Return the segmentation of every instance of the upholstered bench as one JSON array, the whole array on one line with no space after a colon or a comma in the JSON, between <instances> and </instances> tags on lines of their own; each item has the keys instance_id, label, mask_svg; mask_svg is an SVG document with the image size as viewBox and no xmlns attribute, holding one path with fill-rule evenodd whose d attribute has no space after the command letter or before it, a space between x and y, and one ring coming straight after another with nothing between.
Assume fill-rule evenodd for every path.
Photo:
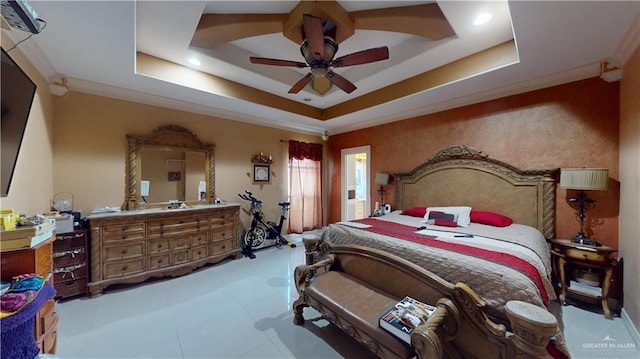
<instances>
[{"instance_id":1,"label":"upholstered bench","mask_svg":"<svg viewBox=\"0 0 640 359\"><path fill-rule=\"evenodd\" d=\"M311 307L324 306L322 311L325 316L331 316L330 321L336 323L342 328L352 328L351 330L361 332L356 334L377 347L376 352L390 351L403 358L408 358L415 355L413 349L378 326L378 317L400 300L345 273L337 271L329 271L315 278L313 284L307 288L306 294L312 303Z\"/></svg>"},{"instance_id":2,"label":"upholstered bench","mask_svg":"<svg viewBox=\"0 0 640 359\"><path fill-rule=\"evenodd\" d=\"M361 343L380 358L441 358L445 351L449 357L480 358L503 358L507 357L542 358L547 356L546 346L558 329L556 318L543 309L527 303L515 302L508 305L508 316L514 332L508 332L504 325L494 323L481 311L485 304L470 288L462 283L454 285L429 272L398 257L374 249L350 245L327 245L322 249L317 248L315 240L304 240L309 264L298 266L294 272L294 278L299 297L293 304L294 325L304 324L303 309L308 306L313 307L328 320ZM405 296L410 297L438 307L426 323L417 327L412 334L410 346L378 326L378 317Z\"/></svg>"}]
</instances>

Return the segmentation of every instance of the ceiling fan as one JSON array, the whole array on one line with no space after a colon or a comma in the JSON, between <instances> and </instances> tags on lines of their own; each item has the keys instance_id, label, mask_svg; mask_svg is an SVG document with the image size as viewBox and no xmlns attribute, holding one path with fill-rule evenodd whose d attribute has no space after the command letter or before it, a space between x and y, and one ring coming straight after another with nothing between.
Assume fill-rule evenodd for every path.
<instances>
[{"instance_id":1,"label":"ceiling fan","mask_svg":"<svg viewBox=\"0 0 640 359\"><path fill-rule=\"evenodd\" d=\"M389 52L386 46L368 49L332 59L338 50L338 44L329 36L325 32L321 18L307 14L303 14L303 36L304 40L300 48L302 54L306 62L302 62L258 57L250 57L251 63L279 66L303 68L310 67L310 72L290 88L288 92L294 94L300 91L314 78L325 78L348 94L352 92L357 88L354 84L340 75L332 71L331 67L335 68L363 64L389 59Z\"/></svg>"}]
</instances>

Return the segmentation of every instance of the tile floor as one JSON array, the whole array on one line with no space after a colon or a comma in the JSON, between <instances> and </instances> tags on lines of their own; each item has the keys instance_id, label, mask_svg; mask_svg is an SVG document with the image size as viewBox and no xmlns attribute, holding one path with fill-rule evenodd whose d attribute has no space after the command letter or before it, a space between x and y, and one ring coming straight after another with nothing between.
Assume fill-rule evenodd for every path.
<instances>
[{"instance_id":1,"label":"tile floor","mask_svg":"<svg viewBox=\"0 0 640 359\"><path fill-rule=\"evenodd\" d=\"M291 303L298 297L291 280L294 268L304 262L304 250L301 244L296 248L267 248L257 251L257 259L227 260L219 264L200 269L183 277L155 280L127 288L109 289L101 297L72 299L58 302L59 317L57 357L61 359L120 358L354 358L371 358L370 353L310 308L305 309L305 326L292 325ZM565 333L573 358L640 358L640 352L626 329L622 319L605 320L602 315L568 305L562 308ZM301 237L291 235L290 240L299 243ZM603 344L615 343L614 347L600 348Z\"/></svg>"}]
</instances>

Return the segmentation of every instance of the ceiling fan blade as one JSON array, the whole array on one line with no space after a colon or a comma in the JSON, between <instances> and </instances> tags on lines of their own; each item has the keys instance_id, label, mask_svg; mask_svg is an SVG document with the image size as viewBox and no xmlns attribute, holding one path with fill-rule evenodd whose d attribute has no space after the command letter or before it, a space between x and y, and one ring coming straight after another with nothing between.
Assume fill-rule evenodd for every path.
<instances>
[{"instance_id":1,"label":"ceiling fan blade","mask_svg":"<svg viewBox=\"0 0 640 359\"><path fill-rule=\"evenodd\" d=\"M389 59L389 49L385 46L383 47L373 48L357 52L340 57L336 59L332 62L331 66L336 67L342 67L355 65L368 63Z\"/></svg>"},{"instance_id":2,"label":"ceiling fan blade","mask_svg":"<svg viewBox=\"0 0 640 359\"><path fill-rule=\"evenodd\" d=\"M327 78L335 85L347 93L351 93L352 92L357 88L355 85L345 78L341 76L330 70L329 70L326 75Z\"/></svg>"},{"instance_id":3,"label":"ceiling fan blade","mask_svg":"<svg viewBox=\"0 0 640 359\"><path fill-rule=\"evenodd\" d=\"M307 67L307 64L302 62L286 60L273 59L269 58L255 57L250 57L250 63L269 65L278 66L282 66L295 67L302 68Z\"/></svg>"},{"instance_id":4,"label":"ceiling fan blade","mask_svg":"<svg viewBox=\"0 0 640 359\"><path fill-rule=\"evenodd\" d=\"M295 94L302 90L311 80L314 76L310 73L306 75L300 80L295 84L292 87L287 93L291 93Z\"/></svg>"},{"instance_id":5,"label":"ceiling fan blade","mask_svg":"<svg viewBox=\"0 0 640 359\"><path fill-rule=\"evenodd\" d=\"M312 51L315 55L315 59L324 59L324 40L323 27L321 18L313 16L308 14L303 14L303 25L304 35Z\"/></svg>"}]
</instances>

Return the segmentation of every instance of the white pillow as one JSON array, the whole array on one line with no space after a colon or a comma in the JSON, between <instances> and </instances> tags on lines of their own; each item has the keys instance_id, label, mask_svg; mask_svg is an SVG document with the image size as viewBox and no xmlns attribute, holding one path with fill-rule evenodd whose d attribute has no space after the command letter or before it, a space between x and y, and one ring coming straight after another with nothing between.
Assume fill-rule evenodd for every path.
<instances>
[{"instance_id":1,"label":"white pillow","mask_svg":"<svg viewBox=\"0 0 640 359\"><path fill-rule=\"evenodd\" d=\"M447 214L452 214L456 217L455 221L459 227L468 227L471 222L470 213L472 208L467 206L451 206L447 207L428 207L422 222L427 222L431 211L443 212Z\"/></svg>"}]
</instances>

